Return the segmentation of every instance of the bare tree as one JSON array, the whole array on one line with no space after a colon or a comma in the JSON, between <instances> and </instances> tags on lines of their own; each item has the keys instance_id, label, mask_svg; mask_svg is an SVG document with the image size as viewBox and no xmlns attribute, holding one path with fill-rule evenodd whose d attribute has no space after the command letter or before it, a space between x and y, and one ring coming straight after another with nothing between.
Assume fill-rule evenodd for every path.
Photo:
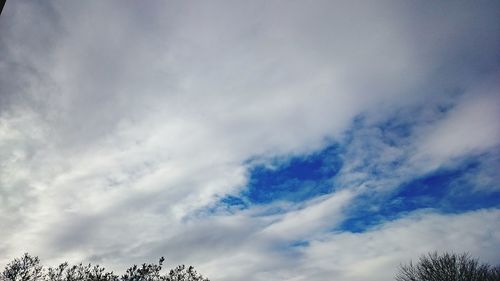
<instances>
[{"instance_id":1,"label":"bare tree","mask_svg":"<svg viewBox=\"0 0 500 281\"><path fill-rule=\"evenodd\" d=\"M460 254L446 253L439 255L435 252L421 257L416 265L411 262L405 265L401 265L398 273L396 276L396 281L500 281L500 266L492 267L487 264L480 264L477 259L472 258L467 254Z\"/></svg>"},{"instance_id":2,"label":"bare tree","mask_svg":"<svg viewBox=\"0 0 500 281\"><path fill-rule=\"evenodd\" d=\"M171 270L165 274L162 273L162 266L165 259L161 257L158 264L147 264L145 263L140 266L134 265L128 269L125 274L120 277L112 272L107 272L103 266L87 264L87 265L80 264L71 266L66 262L56 267L50 267L46 270L41 266L38 257L33 257L25 253L23 257L14 260L6 266L0 277L0 281L210 281L197 273L192 266L188 267L181 265Z\"/></svg>"},{"instance_id":3,"label":"bare tree","mask_svg":"<svg viewBox=\"0 0 500 281\"><path fill-rule=\"evenodd\" d=\"M39 258L30 256L30 255L26 253L20 258L15 259L7 265L1 275L1 281L36 281L40 280L43 276L43 268L40 264Z\"/></svg>"},{"instance_id":4,"label":"bare tree","mask_svg":"<svg viewBox=\"0 0 500 281\"><path fill-rule=\"evenodd\" d=\"M196 272L192 266L186 268L184 265L180 265L174 269L172 269L166 277L165 281L210 281Z\"/></svg>"},{"instance_id":5,"label":"bare tree","mask_svg":"<svg viewBox=\"0 0 500 281\"><path fill-rule=\"evenodd\" d=\"M147 264L145 263L140 266L134 265L128 269L124 275L121 278L122 281L160 281L165 278L161 275L162 266L165 259L162 256L159 261L158 265L154 264Z\"/></svg>"},{"instance_id":6,"label":"bare tree","mask_svg":"<svg viewBox=\"0 0 500 281\"><path fill-rule=\"evenodd\" d=\"M49 268L47 273L45 276L44 281L117 281L118 277L112 272L106 272L104 268L97 265L92 266L91 264L85 265L81 263L77 265L69 266L67 262L65 262L54 268Z\"/></svg>"}]
</instances>

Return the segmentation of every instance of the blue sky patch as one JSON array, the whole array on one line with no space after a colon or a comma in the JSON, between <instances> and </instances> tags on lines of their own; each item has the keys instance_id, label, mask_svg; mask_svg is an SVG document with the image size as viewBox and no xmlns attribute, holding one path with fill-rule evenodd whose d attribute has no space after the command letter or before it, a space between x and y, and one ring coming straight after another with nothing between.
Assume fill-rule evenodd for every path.
<instances>
[{"instance_id":1,"label":"blue sky patch","mask_svg":"<svg viewBox=\"0 0 500 281\"><path fill-rule=\"evenodd\" d=\"M249 178L247 187L237 196L227 196L221 199L219 203L245 208L250 204L266 204L275 201L280 201L299 202L329 193L333 190L333 183L332 179L339 171L342 165L339 148L337 145L331 145L321 150L311 154L291 157L287 159L275 159L270 165L262 164L255 165L249 169Z\"/></svg>"},{"instance_id":2,"label":"blue sky patch","mask_svg":"<svg viewBox=\"0 0 500 281\"><path fill-rule=\"evenodd\" d=\"M348 212L349 218L340 225L339 229L354 232L362 232L371 227L387 221L393 220L420 209L433 209L442 213L458 213L485 208L492 208L500 206L500 191L476 190L474 186L466 185L467 181L462 180L463 176L475 171L479 164L477 161L471 160L464 163L460 166L453 169L443 170L439 170L435 172L408 182L402 185L393 193L386 197L375 199L366 194L358 198L356 207Z\"/></svg>"},{"instance_id":3,"label":"blue sky patch","mask_svg":"<svg viewBox=\"0 0 500 281\"><path fill-rule=\"evenodd\" d=\"M279 160L271 167L263 165L254 166L249 170L250 175L247 188L241 195L254 204L263 204L278 200L282 200L294 202L300 202L321 195L332 192L332 178L337 174L340 169L342 164L337 146L330 146L311 155L293 157L284 161Z\"/></svg>"}]
</instances>

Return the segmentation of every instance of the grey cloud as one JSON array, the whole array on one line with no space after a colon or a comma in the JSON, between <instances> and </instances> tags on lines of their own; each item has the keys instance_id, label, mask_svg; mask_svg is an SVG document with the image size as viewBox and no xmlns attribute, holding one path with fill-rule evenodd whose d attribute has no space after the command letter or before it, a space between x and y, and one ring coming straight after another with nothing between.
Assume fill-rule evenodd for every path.
<instances>
[{"instance_id":1,"label":"grey cloud","mask_svg":"<svg viewBox=\"0 0 500 281\"><path fill-rule=\"evenodd\" d=\"M0 50L3 54L0 63L1 84L0 93L0 107L1 113L12 110L17 107L28 106L40 111L50 110L44 101L54 96L55 86L48 71L53 64L55 49L59 40L54 40L62 30L58 14L51 3L31 3L27 1L19 1L15 3L6 5L3 16L0 20ZM36 31L32 30L36 25Z\"/></svg>"}]
</instances>

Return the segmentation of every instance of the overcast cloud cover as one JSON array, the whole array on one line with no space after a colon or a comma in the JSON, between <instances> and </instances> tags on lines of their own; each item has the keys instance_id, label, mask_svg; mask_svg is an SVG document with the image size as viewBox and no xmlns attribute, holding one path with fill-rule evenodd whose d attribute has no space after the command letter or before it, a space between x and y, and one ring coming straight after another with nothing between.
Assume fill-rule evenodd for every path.
<instances>
[{"instance_id":1,"label":"overcast cloud cover","mask_svg":"<svg viewBox=\"0 0 500 281\"><path fill-rule=\"evenodd\" d=\"M184 263L191 264L212 280L306 280L379 281L392 279L398 265L429 251L469 252L483 262L500 263L500 37L500 1L75 1L18 1L8 1L0 18L0 266L27 251L51 265L62 261L98 263L120 272L133 263L152 262L165 255L168 266Z\"/></svg>"}]
</instances>

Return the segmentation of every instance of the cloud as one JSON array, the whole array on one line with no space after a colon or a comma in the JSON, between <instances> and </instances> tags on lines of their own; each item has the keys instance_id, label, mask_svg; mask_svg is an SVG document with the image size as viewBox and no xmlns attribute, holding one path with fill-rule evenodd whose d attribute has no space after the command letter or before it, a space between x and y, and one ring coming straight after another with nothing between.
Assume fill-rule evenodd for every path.
<instances>
[{"instance_id":1,"label":"cloud","mask_svg":"<svg viewBox=\"0 0 500 281\"><path fill-rule=\"evenodd\" d=\"M431 128L420 144L419 151L420 157L431 157L436 163L442 163L447 160L455 158L468 153L479 153L499 145L500 135L500 126L496 125L496 121L499 117L500 107L500 98L498 91L500 88L498 81L486 81L468 92L457 101L457 105L446 114L446 116ZM499 77L496 73L494 77Z\"/></svg>"},{"instance_id":2,"label":"cloud","mask_svg":"<svg viewBox=\"0 0 500 281\"><path fill-rule=\"evenodd\" d=\"M495 222L498 218L499 214L497 210L490 210L467 213L459 215L441 215L421 213L416 213L408 217L384 225L377 229L360 234L344 233L328 235L325 239L311 243L310 247L304 249L305 259L312 265L310 271L324 271L323 279L332 278L344 280L383 280L392 279L400 262L406 262L430 251L445 251L468 252L472 255L481 257L482 262L496 263L498 256L489 251L489 247L497 248L499 241L498 226ZM302 279L306 280L307 276Z\"/></svg>"},{"instance_id":3,"label":"cloud","mask_svg":"<svg viewBox=\"0 0 500 281\"><path fill-rule=\"evenodd\" d=\"M312 201L304 208L286 213L279 221L274 223L265 230L265 234L269 232L276 236L282 235L284 239L298 240L307 238L315 233L320 233L338 222L342 217L341 212L351 200L354 194L348 190L344 190L335 193L331 196Z\"/></svg>"},{"instance_id":4,"label":"cloud","mask_svg":"<svg viewBox=\"0 0 500 281\"><path fill-rule=\"evenodd\" d=\"M400 263L409 262L430 251L445 251L468 252L474 256L481 257L481 262L495 263L498 259L498 254L489 250L498 247L500 240L498 225L494 222L499 218L499 210L482 210L458 215L443 215L426 212L417 212L364 233L336 232L328 233L310 241L309 245L286 251L281 251L275 247L260 248L259 244L265 243L254 239L242 239L244 252L227 250L223 256L213 255L207 264L202 265L202 269L218 280L231 280L236 277L246 280L267 280L272 277L282 280L329 280L333 279L346 280L387 280L393 278ZM221 271L222 266L228 269Z\"/></svg>"},{"instance_id":5,"label":"cloud","mask_svg":"<svg viewBox=\"0 0 500 281\"><path fill-rule=\"evenodd\" d=\"M440 245L452 250L456 236L471 240L459 249L469 250L476 241L487 241L474 255L493 261L497 258L488 247L498 244L495 229L481 231L479 224L494 228L497 209L478 211L452 216L428 214L400 218L365 233L330 232L348 218L348 211L361 195L379 203L404 183L473 157L481 157L475 177L463 175L463 184L472 190L494 190L497 185L491 170L498 165L498 106L497 59L498 3L485 1L475 5L451 0L433 4L384 1L363 5L349 1L321 1L312 5L299 2L231 2L197 3L75 2L37 3L18 1L6 3L0 23L0 81L0 236L1 264L27 250L50 263L65 260L99 262L119 270L133 262L153 261L164 254L170 263L193 263L210 277L220 280L289 280L316 279L366 280L369 270L384 273L396 262L416 255L393 237L407 237L406 228L422 235L411 236L427 250ZM343 162L338 173L331 174L332 193L317 197L318 193L294 202L277 199L229 212L220 206L222 197L243 195L252 177L252 165L270 165L277 159L307 158L333 143L338 147L334 156ZM403 253L379 250L393 243L403 247ZM372 251L355 250L364 243L374 246ZM358 270L349 249L360 256ZM434 244L432 235L442 236L443 244ZM341 247L335 257L325 251ZM436 229L431 222L450 227ZM487 240L478 239L490 232Z\"/></svg>"}]
</instances>

